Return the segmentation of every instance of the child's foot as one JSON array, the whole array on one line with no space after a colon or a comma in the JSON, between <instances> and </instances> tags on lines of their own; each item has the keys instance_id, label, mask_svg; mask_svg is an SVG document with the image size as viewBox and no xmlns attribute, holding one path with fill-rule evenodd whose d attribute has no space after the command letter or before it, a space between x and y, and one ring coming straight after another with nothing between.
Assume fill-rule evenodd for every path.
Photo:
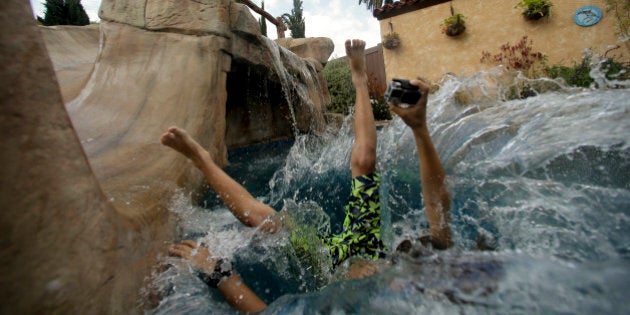
<instances>
[{"instance_id":1,"label":"child's foot","mask_svg":"<svg viewBox=\"0 0 630 315\"><path fill-rule=\"evenodd\" d=\"M209 153L200 146L185 130L175 127L170 127L162 136L160 140L163 145L170 147L190 159L195 165L200 166L205 155Z\"/></svg>"},{"instance_id":2,"label":"child's foot","mask_svg":"<svg viewBox=\"0 0 630 315\"><path fill-rule=\"evenodd\" d=\"M362 79L367 77L366 73L365 58L365 42L357 39L351 40L346 40L345 45L346 49L346 53L349 59L353 78Z\"/></svg>"}]
</instances>

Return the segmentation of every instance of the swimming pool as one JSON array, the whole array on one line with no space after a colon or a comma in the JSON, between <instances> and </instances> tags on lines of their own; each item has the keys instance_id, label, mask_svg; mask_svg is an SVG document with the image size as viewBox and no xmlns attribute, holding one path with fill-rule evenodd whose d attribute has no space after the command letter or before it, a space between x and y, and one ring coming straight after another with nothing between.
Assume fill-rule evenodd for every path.
<instances>
[{"instance_id":1,"label":"swimming pool","mask_svg":"<svg viewBox=\"0 0 630 315\"><path fill-rule=\"evenodd\" d=\"M417 314L421 313L510 314L624 313L630 306L627 297L630 275L630 89L573 89L554 83L556 87L528 99L505 100L506 87L496 87L494 92L480 88L492 73L478 73L468 78L446 78L429 102L430 129L439 154L445 166L453 204L453 228L456 244L454 249L414 259L404 259L388 270L370 278L350 281L334 281L322 288L312 283L308 267L298 265L285 248L287 235L263 236L250 229L243 228L211 194L203 207L191 206L187 196L176 197L171 208L181 219L182 238L201 237L207 240L217 255L233 257L245 281L270 304L265 314ZM339 131L317 136L301 136L292 141L232 152L227 171L244 184L258 198L279 209L286 205L290 208L310 208L316 222L329 222L332 232L340 229L344 206L349 190L349 158L352 141L351 127L346 123ZM427 226L423 211L415 146L411 134L400 120L395 119L379 132L378 159L383 181L382 194L385 241L391 248L403 239L416 236ZM219 314L234 313L214 290L209 289L173 258L165 258L177 266L157 275L153 284L163 295L159 306L150 312L157 314ZM483 251L475 249L481 237L495 250ZM461 104L461 92L473 95L473 103Z\"/></svg>"}]
</instances>

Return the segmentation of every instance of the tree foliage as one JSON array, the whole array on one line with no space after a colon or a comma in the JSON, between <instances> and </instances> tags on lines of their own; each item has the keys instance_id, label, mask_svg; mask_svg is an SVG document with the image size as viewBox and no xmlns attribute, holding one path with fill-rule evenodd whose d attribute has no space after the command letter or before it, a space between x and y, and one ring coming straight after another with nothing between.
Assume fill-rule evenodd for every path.
<instances>
[{"instance_id":1,"label":"tree foliage","mask_svg":"<svg viewBox=\"0 0 630 315\"><path fill-rule=\"evenodd\" d=\"M46 0L44 17L42 18L38 15L37 20L44 25L48 26L57 25L86 25L90 24L89 18L82 5L80 0Z\"/></svg>"},{"instance_id":2,"label":"tree foliage","mask_svg":"<svg viewBox=\"0 0 630 315\"><path fill-rule=\"evenodd\" d=\"M371 11L372 11L383 6L383 4L390 4L394 1L388 0L384 0L386 1L380 0L359 0L359 5L365 3L367 9Z\"/></svg>"},{"instance_id":3,"label":"tree foliage","mask_svg":"<svg viewBox=\"0 0 630 315\"><path fill-rule=\"evenodd\" d=\"M305 38L305 22L304 18L302 14L303 13L302 6L303 2L299 0L293 0L293 9L291 10L291 14L286 13L281 16L283 21L291 32L291 38Z\"/></svg>"},{"instance_id":4,"label":"tree foliage","mask_svg":"<svg viewBox=\"0 0 630 315\"><path fill-rule=\"evenodd\" d=\"M68 20L69 24L74 25L86 25L90 24L89 16L88 16L81 3L81 0L66 0L66 5L68 12Z\"/></svg>"},{"instance_id":5,"label":"tree foliage","mask_svg":"<svg viewBox=\"0 0 630 315\"><path fill-rule=\"evenodd\" d=\"M64 19L66 15L65 13L64 2L63 0L48 0L44 3L45 9L44 18L37 17L38 21L47 26L65 24L67 24Z\"/></svg>"}]
</instances>

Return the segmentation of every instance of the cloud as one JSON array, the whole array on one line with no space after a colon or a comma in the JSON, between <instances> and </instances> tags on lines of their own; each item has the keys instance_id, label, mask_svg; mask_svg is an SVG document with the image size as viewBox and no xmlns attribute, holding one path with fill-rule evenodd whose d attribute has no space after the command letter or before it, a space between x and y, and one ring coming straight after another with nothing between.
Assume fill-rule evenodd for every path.
<instances>
[{"instance_id":1,"label":"cloud","mask_svg":"<svg viewBox=\"0 0 630 315\"><path fill-rule=\"evenodd\" d=\"M343 18L333 16L326 14L314 14L306 13L305 16L307 24L306 36L315 37L327 37L332 39L335 45L335 50L332 56L340 57L345 55L344 43L346 39L360 38L366 41L368 47L376 45L380 40L380 36L378 24L371 23L358 19L349 17Z\"/></svg>"},{"instance_id":2,"label":"cloud","mask_svg":"<svg viewBox=\"0 0 630 315\"><path fill-rule=\"evenodd\" d=\"M100 21L100 18L98 17L98 13L100 6L101 0L82 0L81 2L86 12L90 18L91 21Z\"/></svg>"},{"instance_id":3,"label":"cloud","mask_svg":"<svg viewBox=\"0 0 630 315\"><path fill-rule=\"evenodd\" d=\"M380 29L378 21L372 15L363 5L359 5L353 2L350 5L347 0L335 0L329 1L312 0L308 1L303 1L303 7L306 26L306 36L311 37L327 37L332 39L335 45L335 50L332 57L340 57L345 55L344 43L346 39L357 38L365 40L367 47L372 47L380 42ZM273 1L265 1L265 6L266 10L275 16L290 12L293 6L293 0L277 0ZM271 28L268 33L271 38L275 38L275 27L272 33ZM257 13L252 14L258 19ZM291 35L287 32L287 36Z\"/></svg>"}]
</instances>

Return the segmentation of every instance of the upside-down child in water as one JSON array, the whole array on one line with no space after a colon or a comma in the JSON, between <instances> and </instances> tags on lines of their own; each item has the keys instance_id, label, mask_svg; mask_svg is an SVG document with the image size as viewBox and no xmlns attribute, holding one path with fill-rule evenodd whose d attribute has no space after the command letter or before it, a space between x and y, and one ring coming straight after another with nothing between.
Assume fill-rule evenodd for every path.
<instances>
[{"instance_id":1,"label":"upside-down child in water","mask_svg":"<svg viewBox=\"0 0 630 315\"><path fill-rule=\"evenodd\" d=\"M351 194L345 209L345 217L342 232L322 239L332 262L331 268L335 268L351 257L356 257L347 272L347 279L359 278L371 275L387 265L386 254L387 250L381 238L381 206L379 198L379 174L376 168L377 133L368 91L364 52L366 42L359 40L347 40L345 46L351 67L352 81L356 91L354 118L354 129L355 139L351 154ZM411 80L411 84L419 87L421 97L414 106L404 107L390 104L390 109L399 116L412 130L418 153L422 191L430 233L422 239L424 243L430 243L435 249L446 249L453 245L450 228L450 200L445 181L445 172L432 142L426 122L426 111L428 87L422 80ZM254 198L248 191L229 176L211 159L210 154L185 131L176 127L171 127L161 136L161 143L172 148L191 160L198 169L202 171L209 184L235 217L246 226L257 228L268 233L275 233L288 224L286 219L275 210ZM259 312L266 308L266 303L249 288L245 284L226 258L213 257L211 249L192 240L188 240L172 246L168 251L171 255L183 258L200 272L201 277L209 285L217 288L228 303L236 309L246 312ZM408 249L410 243L406 241L401 247Z\"/></svg>"}]
</instances>

